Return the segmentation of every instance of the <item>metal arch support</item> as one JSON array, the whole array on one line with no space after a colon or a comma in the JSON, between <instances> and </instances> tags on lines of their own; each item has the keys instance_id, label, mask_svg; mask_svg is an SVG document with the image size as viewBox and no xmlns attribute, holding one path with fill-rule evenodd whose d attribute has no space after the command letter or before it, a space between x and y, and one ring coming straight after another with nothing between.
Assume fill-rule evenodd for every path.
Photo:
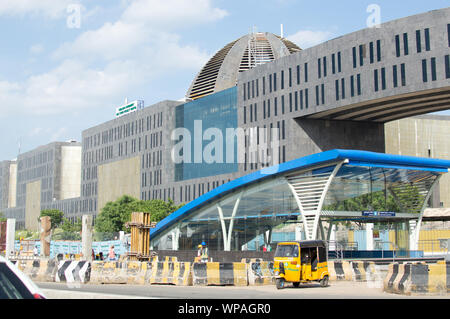
<instances>
[{"instance_id":1,"label":"metal arch support","mask_svg":"<svg viewBox=\"0 0 450 319\"><path fill-rule=\"evenodd\" d=\"M338 163L337 163L331 174L327 177L326 182L322 187L319 187L317 193L320 194L320 198L318 202L316 207L312 210L306 210L305 207L307 201L301 198L295 187L289 180L287 177L285 177L286 181L289 186L299 208L302 218L304 228L307 240L313 240L317 238L318 229L319 225L320 215L325 198L332 181L344 163L348 163L347 159Z\"/></svg>"},{"instance_id":2,"label":"metal arch support","mask_svg":"<svg viewBox=\"0 0 450 319\"><path fill-rule=\"evenodd\" d=\"M435 187L439 181L442 176L443 175L439 175L433 182L425 198L416 224L415 225L410 223L410 230L413 230L412 239L410 236L410 250L418 250L418 244L421 226L424 212L426 208L428 202L433 192ZM416 229L411 229L411 228L415 228Z\"/></svg>"},{"instance_id":3,"label":"metal arch support","mask_svg":"<svg viewBox=\"0 0 450 319\"><path fill-rule=\"evenodd\" d=\"M234 223L234 219L242 197L244 192L240 192L240 193L234 205L232 214L228 231L227 241L227 245L225 247L225 251L230 251L231 249L231 239Z\"/></svg>"}]
</instances>

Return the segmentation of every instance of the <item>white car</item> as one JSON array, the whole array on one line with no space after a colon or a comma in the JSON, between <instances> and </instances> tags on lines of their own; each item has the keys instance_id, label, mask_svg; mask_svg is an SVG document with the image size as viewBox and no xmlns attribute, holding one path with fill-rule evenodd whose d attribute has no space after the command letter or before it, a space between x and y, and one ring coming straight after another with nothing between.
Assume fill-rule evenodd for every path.
<instances>
[{"instance_id":1,"label":"white car","mask_svg":"<svg viewBox=\"0 0 450 319\"><path fill-rule=\"evenodd\" d=\"M31 279L21 271L13 264L2 256L0 256L0 299L46 299L45 295L41 291Z\"/></svg>"}]
</instances>

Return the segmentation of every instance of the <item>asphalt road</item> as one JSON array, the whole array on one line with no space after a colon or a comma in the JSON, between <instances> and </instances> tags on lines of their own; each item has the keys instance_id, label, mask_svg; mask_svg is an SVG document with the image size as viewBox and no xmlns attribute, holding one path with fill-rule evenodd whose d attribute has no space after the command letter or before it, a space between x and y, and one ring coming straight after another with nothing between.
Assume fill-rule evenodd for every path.
<instances>
[{"instance_id":1,"label":"asphalt road","mask_svg":"<svg viewBox=\"0 0 450 319\"><path fill-rule=\"evenodd\" d=\"M316 284L308 284L296 288L289 286L279 291L273 286L248 286L244 287L224 286L181 286L159 285L131 285L105 284L101 285L87 284L70 285L63 283L37 283L49 299L138 299L142 298L155 299L273 299L393 299L449 299L450 295L436 296L417 295L413 296L400 295L385 293L380 285L375 286L365 282L331 282L329 287L323 288Z\"/></svg>"}]
</instances>

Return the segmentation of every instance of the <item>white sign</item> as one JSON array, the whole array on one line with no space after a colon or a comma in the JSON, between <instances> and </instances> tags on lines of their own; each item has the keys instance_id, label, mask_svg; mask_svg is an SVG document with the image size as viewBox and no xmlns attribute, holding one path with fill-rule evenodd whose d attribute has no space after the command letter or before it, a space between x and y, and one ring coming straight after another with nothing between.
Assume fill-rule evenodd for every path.
<instances>
[{"instance_id":1,"label":"white sign","mask_svg":"<svg viewBox=\"0 0 450 319\"><path fill-rule=\"evenodd\" d=\"M127 114L140 110L144 108L144 101L140 100L137 100L130 103L128 103L120 107L116 108L116 117L120 117Z\"/></svg>"}]
</instances>

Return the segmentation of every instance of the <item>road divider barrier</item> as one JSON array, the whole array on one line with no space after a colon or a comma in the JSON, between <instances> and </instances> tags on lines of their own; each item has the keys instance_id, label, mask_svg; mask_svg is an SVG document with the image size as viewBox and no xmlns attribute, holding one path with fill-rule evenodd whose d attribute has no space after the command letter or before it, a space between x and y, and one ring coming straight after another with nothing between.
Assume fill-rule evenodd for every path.
<instances>
[{"instance_id":1,"label":"road divider barrier","mask_svg":"<svg viewBox=\"0 0 450 319\"><path fill-rule=\"evenodd\" d=\"M168 261L169 259L163 262L153 262L151 268L151 274L149 280L150 284L163 284L178 285L187 286L192 285L191 266L191 262L176 262Z\"/></svg>"},{"instance_id":2,"label":"road divider barrier","mask_svg":"<svg viewBox=\"0 0 450 319\"><path fill-rule=\"evenodd\" d=\"M328 270L330 275L329 280L332 281L339 281L344 280L351 281L353 276L352 269L349 261L329 261L328 264Z\"/></svg>"},{"instance_id":3,"label":"road divider barrier","mask_svg":"<svg viewBox=\"0 0 450 319\"><path fill-rule=\"evenodd\" d=\"M87 283L90 279L91 266L90 262L86 261L76 261L72 260L72 261L63 260L58 262L57 270L55 276L55 282L80 283Z\"/></svg>"},{"instance_id":4,"label":"road divider barrier","mask_svg":"<svg viewBox=\"0 0 450 319\"><path fill-rule=\"evenodd\" d=\"M447 294L450 290L450 262L440 261L435 264L427 264L423 262L406 263L402 264L398 263L390 264L389 267L388 273L384 281L383 289L387 292L392 293L409 295L413 293L422 294Z\"/></svg>"},{"instance_id":5,"label":"road divider barrier","mask_svg":"<svg viewBox=\"0 0 450 319\"><path fill-rule=\"evenodd\" d=\"M91 275L90 282L94 283L107 284L118 284L127 283L127 275L126 262L102 261L93 261L91 268Z\"/></svg>"},{"instance_id":6,"label":"road divider barrier","mask_svg":"<svg viewBox=\"0 0 450 319\"><path fill-rule=\"evenodd\" d=\"M263 261L257 260L259 261L252 261L248 263L247 262L248 282L249 285L273 285L275 281L273 266L274 263L271 261Z\"/></svg>"},{"instance_id":7,"label":"road divider barrier","mask_svg":"<svg viewBox=\"0 0 450 319\"><path fill-rule=\"evenodd\" d=\"M229 263L209 262L207 263L194 263L193 268L192 277L194 286L219 285L248 286L247 273L247 263Z\"/></svg>"}]
</instances>

